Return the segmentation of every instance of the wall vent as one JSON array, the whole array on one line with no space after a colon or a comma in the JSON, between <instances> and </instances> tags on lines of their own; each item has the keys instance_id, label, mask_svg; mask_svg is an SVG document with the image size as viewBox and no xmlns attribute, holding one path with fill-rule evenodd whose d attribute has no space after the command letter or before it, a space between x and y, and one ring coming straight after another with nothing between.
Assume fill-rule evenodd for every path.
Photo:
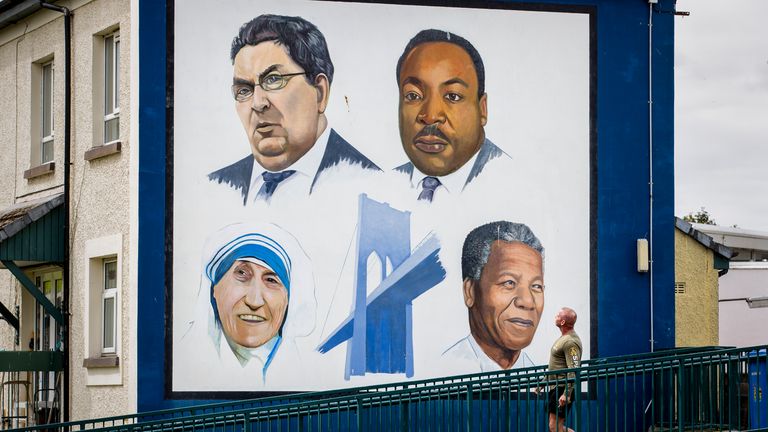
<instances>
[{"instance_id":1,"label":"wall vent","mask_svg":"<svg viewBox=\"0 0 768 432\"><path fill-rule=\"evenodd\" d=\"M686 292L686 283L684 282L676 282L674 288L675 294L685 294Z\"/></svg>"}]
</instances>

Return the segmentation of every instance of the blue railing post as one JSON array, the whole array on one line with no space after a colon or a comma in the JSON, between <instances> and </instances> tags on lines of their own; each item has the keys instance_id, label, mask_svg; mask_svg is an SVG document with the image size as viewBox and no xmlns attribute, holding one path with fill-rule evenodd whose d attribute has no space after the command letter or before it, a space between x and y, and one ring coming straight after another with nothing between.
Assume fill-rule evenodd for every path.
<instances>
[{"instance_id":1,"label":"blue railing post","mask_svg":"<svg viewBox=\"0 0 768 432\"><path fill-rule=\"evenodd\" d=\"M410 409L410 405L409 401L403 402L401 397L399 406L400 428L401 431L405 432L409 430Z\"/></svg>"},{"instance_id":2,"label":"blue railing post","mask_svg":"<svg viewBox=\"0 0 768 432\"><path fill-rule=\"evenodd\" d=\"M683 399L684 401L684 373L683 362L682 360L678 360L677 399L677 405L678 431L683 432L684 428Z\"/></svg>"},{"instance_id":3,"label":"blue railing post","mask_svg":"<svg viewBox=\"0 0 768 432\"><path fill-rule=\"evenodd\" d=\"M357 432L359 432L363 431L362 412L363 411L362 407L362 403L360 397L357 397L356 400L357 407L356 408L356 420Z\"/></svg>"},{"instance_id":4,"label":"blue railing post","mask_svg":"<svg viewBox=\"0 0 768 432\"><path fill-rule=\"evenodd\" d=\"M466 429L468 431L472 431L472 422L473 400L473 393L472 384L471 382L467 384L467 411L466 420L467 418Z\"/></svg>"},{"instance_id":5,"label":"blue railing post","mask_svg":"<svg viewBox=\"0 0 768 432\"><path fill-rule=\"evenodd\" d=\"M580 412L582 408L581 403L581 369L577 369L575 373L574 382L574 407L576 408L574 414L575 419L574 422L575 427L580 430L582 429L580 422L581 414Z\"/></svg>"},{"instance_id":6,"label":"blue railing post","mask_svg":"<svg viewBox=\"0 0 768 432\"><path fill-rule=\"evenodd\" d=\"M740 400L738 369L738 363L732 355L728 357L726 377L728 382L728 424L730 428L738 428L740 425L739 398Z\"/></svg>"}]
</instances>

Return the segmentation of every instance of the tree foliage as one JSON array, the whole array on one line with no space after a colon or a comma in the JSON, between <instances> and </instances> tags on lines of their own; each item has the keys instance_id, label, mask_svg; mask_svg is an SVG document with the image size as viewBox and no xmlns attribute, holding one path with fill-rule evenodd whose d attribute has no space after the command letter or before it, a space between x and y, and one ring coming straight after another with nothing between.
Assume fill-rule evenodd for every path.
<instances>
[{"instance_id":1,"label":"tree foliage","mask_svg":"<svg viewBox=\"0 0 768 432\"><path fill-rule=\"evenodd\" d=\"M705 208L706 207L701 207L699 211L690 213L684 216L683 220L690 223L698 223L710 225L716 225L716 221Z\"/></svg>"}]
</instances>

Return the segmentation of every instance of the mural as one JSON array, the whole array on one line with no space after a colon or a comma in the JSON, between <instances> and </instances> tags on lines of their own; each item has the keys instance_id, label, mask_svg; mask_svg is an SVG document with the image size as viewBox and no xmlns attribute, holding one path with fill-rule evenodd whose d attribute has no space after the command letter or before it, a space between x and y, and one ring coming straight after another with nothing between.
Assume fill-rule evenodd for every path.
<instances>
[{"instance_id":1,"label":"mural","mask_svg":"<svg viewBox=\"0 0 768 432\"><path fill-rule=\"evenodd\" d=\"M589 17L578 13L312 2L189 1L175 5L173 212L173 285L170 392L203 394L324 389L530 366L544 363L558 330L548 317L567 305L583 316L590 316L590 140Z\"/></svg>"}]
</instances>

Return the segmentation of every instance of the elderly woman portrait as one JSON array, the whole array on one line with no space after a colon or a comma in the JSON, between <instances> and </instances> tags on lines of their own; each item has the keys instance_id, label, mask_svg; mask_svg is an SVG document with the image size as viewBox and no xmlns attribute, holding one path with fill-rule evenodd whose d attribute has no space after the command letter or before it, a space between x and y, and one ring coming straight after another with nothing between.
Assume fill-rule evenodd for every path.
<instances>
[{"instance_id":1,"label":"elderly woman portrait","mask_svg":"<svg viewBox=\"0 0 768 432\"><path fill-rule=\"evenodd\" d=\"M283 280L287 279L283 267L277 266L282 277L269 264L254 257L240 257L234 261L228 269L220 268L222 274L214 278L213 296L212 305L225 335L232 344L247 348L257 348L275 341L284 322L288 304L288 291Z\"/></svg>"},{"instance_id":2,"label":"elderly woman portrait","mask_svg":"<svg viewBox=\"0 0 768 432\"><path fill-rule=\"evenodd\" d=\"M201 390L259 390L269 382L285 386L302 364L295 338L309 335L313 329L315 322L314 280L310 260L295 237L275 224L239 223L227 226L209 236L203 250L202 270L197 309L186 333L181 339L182 350L190 356L184 368L193 368L200 380Z\"/></svg>"}]
</instances>

